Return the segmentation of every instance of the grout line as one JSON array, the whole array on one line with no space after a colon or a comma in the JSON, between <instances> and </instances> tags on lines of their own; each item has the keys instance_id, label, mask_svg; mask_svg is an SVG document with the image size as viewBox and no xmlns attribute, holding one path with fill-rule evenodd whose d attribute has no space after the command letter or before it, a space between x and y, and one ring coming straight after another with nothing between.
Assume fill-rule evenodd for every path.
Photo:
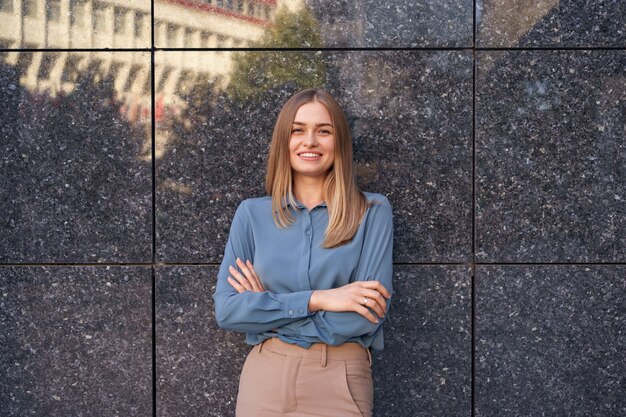
<instances>
[{"instance_id":1,"label":"grout line","mask_svg":"<svg viewBox=\"0 0 626 417\"><path fill-rule=\"evenodd\" d=\"M0 52L149 52L152 50L149 48L0 48Z\"/></svg>"},{"instance_id":2,"label":"grout line","mask_svg":"<svg viewBox=\"0 0 626 417\"><path fill-rule=\"evenodd\" d=\"M626 47L620 46L610 47L541 47L470 47L394 47L374 48L360 47L338 48L179 48L160 48L156 47L138 48L0 48L0 52L143 52L166 51L190 52L205 51L239 52L246 51L271 52L296 51L365 51L369 52L402 50L415 51L460 51L464 50L473 51L537 51L544 50L548 51L569 50L597 50L601 51L610 50L625 51Z\"/></svg>"},{"instance_id":3,"label":"grout line","mask_svg":"<svg viewBox=\"0 0 626 417\"><path fill-rule=\"evenodd\" d=\"M0 268L15 267L146 267L155 268L181 266L219 267L221 263L211 262L160 262L156 263L0 263ZM475 266L576 266L626 266L626 262L490 262L470 261ZM467 266L469 262L394 262L394 266Z\"/></svg>"},{"instance_id":4,"label":"grout line","mask_svg":"<svg viewBox=\"0 0 626 417\"><path fill-rule=\"evenodd\" d=\"M475 122L476 118L476 60L477 56L476 47L476 0L473 0L473 29L472 33L473 37L472 41L473 45L472 54L472 128L471 132L472 142L472 195L471 218L472 227L471 230L470 290L470 341L471 349L470 388L471 404L470 413L471 417L475 417L476 409L476 360L475 356L476 346L475 321L476 311L476 248L475 244L476 234L476 223L475 219L476 197L475 187L476 181L476 126Z\"/></svg>"},{"instance_id":5,"label":"grout line","mask_svg":"<svg viewBox=\"0 0 626 417\"><path fill-rule=\"evenodd\" d=\"M152 182L152 246L151 291L152 319L152 413L153 417L157 417L157 377L156 354L156 219L156 170L155 147L156 134L155 111L155 59L154 6L154 1L151 1L151 45L150 49L151 65L150 69L151 85L151 160Z\"/></svg>"}]
</instances>

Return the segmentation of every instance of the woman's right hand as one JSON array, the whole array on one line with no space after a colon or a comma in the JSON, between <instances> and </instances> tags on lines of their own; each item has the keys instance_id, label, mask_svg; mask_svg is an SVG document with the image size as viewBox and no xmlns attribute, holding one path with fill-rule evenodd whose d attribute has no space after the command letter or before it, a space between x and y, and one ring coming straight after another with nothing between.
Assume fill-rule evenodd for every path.
<instances>
[{"instance_id":1,"label":"woman's right hand","mask_svg":"<svg viewBox=\"0 0 626 417\"><path fill-rule=\"evenodd\" d=\"M309 311L313 312L320 310L341 312L339 311L354 311L360 314L373 323L378 323L378 319L368 310L368 307L375 311L378 316L382 318L386 310L386 303L385 298L389 299L391 296L388 290L378 281L356 281L341 287L325 290L315 290L312 294L309 303ZM367 304L363 306L363 302L366 297L368 298Z\"/></svg>"}]
</instances>

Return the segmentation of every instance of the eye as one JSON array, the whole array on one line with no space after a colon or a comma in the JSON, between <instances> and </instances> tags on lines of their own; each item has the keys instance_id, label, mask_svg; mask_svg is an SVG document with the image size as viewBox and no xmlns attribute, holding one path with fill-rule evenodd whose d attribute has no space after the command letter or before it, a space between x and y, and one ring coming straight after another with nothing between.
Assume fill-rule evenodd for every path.
<instances>
[{"instance_id":1,"label":"eye","mask_svg":"<svg viewBox=\"0 0 626 417\"><path fill-rule=\"evenodd\" d=\"M297 128L295 129L293 129L292 132L300 131L303 129Z\"/></svg>"},{"instance_id":2,"label":"eye","mask_svg":"<svg viewBox=\"0 0 626 417\"><path fill-rule=\"evenodd\" d=\"M328 130L324 129L322 130L321 131L321 132L325 132L329 134L332 133Z\"/></svg>"}]
</instances>

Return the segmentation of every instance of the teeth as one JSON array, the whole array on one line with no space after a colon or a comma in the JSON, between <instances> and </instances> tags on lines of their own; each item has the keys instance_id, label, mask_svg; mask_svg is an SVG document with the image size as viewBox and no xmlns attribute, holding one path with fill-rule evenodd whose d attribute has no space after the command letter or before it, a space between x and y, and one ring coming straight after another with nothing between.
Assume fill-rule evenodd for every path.
<instances>
[{"instance_id":1,"label":"teeth","mask_svg":"<svg viewBox=\"0 0 626 417\"><path fill-rule=\"evenodd\" d=\"M304 153L300 154L300 156L311 157L315 157L320 156L320 154L312 153Z\"/></svg>"}]
</instances>

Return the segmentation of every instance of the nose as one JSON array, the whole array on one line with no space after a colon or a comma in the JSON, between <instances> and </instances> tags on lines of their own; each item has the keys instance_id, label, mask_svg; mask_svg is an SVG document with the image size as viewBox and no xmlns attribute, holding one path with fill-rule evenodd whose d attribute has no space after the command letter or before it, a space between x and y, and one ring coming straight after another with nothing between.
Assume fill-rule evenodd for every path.
<instances>
[{"instance_id":1,"label":"nose","mask_svg":"<svg viewBox=\"0 0 626 417\"><path fill-rule=\"evenodd\" d=\"M305 136L303 142L309 146L313 146L313 145L317 144L316 136L314 131L309 131Z\"/></svg>"}]
</instances>

